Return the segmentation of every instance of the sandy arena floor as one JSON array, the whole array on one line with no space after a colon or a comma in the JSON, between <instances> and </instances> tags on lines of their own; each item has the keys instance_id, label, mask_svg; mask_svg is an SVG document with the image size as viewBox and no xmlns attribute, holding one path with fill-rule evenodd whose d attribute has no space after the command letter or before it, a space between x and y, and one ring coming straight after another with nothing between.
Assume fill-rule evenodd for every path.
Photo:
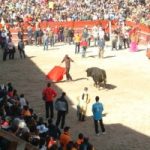
<instances>
[{"instance_id":1,"label":"sandy arena floor","mask_svg":"<svg viewBox=\"0 0 150 150\"><path fill-rule=\"evenodd\" d=\"M69 113L66 119L66 125L70 125L73 140L77 139L77 135L81 132L90 138L91 143L93 143L97 150L150 150L150 78L150 62L145 55L145 50L141 48L140 52L133 53L126 50L114 51L110 51L110 47L106 47L105 58L101 61L97 56L97 48L92 47L88 49L86 58L82 59L80 54L74 55L74 45L64 45L63 43L59 43L54 47L49 49L49 51L43 51L43 47L27 46L26 48L26 52L29 57L22 61L16 53L17 57L14 61L9 60L4 62L0 59L0 84L11 81L20 94L23 92L33 108L40 116L45 116L43 102L41 98L41 91L47 82L45 75L56 65L60 65L60 63L65 54L68 54L74 61L71 68L71 74L74 80L70 82L63 81L52 85L60 94L61 90L66 91L70 105ZM100 135L98 138L95 134L91 111L91 106L95 101L94 99L96 95L100 96L101 101L104 105L104 113L107 115L103 118L106 129L106 135ZM76 115L76 110L77 98L86 85L89 89L91 100L88 109L87 117L85 122L78 122ZM97 67L105 69L107 74L107 89L103 89L99 90L93 87L93 82L91 78L87 79L85 70L89 67Z\"/></svg>"}]
</instances>

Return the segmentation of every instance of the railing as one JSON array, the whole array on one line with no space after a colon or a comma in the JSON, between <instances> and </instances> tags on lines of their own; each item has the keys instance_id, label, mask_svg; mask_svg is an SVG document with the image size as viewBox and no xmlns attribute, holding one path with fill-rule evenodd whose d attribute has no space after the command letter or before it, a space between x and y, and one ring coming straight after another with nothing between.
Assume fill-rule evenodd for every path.
<instances>
[{"instance_id":1,"label":"railing","mask_svg":"<svg viewBox=\"0 0 150 150\"><path fill-rule=\"evenodd\" d=\"M92 28L94 26L102 26L102 28L106 31L104 32L109 32L109 24L110 24L109 20L97 20L95 21L74 21L54 22L50 22L44 21L39 23L38 26L43 29L46 29L48 27L53 28L63 26L63 27L72 28L75 30L80 32L86 25L88 28ZM130 21L125 21L125 25L131 28L137 27L138 28L138 32L142 35L140 37L145 40L149 38L147 37L150 37L150 26L147 26L143 24L137 23ZM12 33L13 39L17 40L18 39L17 37L18 29L20 28L16 27L18 26L11 28L9 24L6 24L6 27L10 29L11 33ZM111 29L112 31L120 27L119 24L120 23L116 20L111 20ZM19 25L20 27L21 25L21 29L22 27L26 36L26 29L31 25L27 22L24 22ZM35 26L32 26L33 30L35 30ZM0 29L2 26L3 25L0 25Z\"/></svg>"},{"instance_id":2,"label":"railing","mask_svg":"<svg viewBox=\"0 0 150 150\"><path fill-rule=\"evenodd\" d=\"M0 129L0 138L6 139L9 143L8 146L8 150L39 150L37 148L31 145L31 144L24 141L17 137L13 134L11 133Z\"/></svg>"}]
</instances>

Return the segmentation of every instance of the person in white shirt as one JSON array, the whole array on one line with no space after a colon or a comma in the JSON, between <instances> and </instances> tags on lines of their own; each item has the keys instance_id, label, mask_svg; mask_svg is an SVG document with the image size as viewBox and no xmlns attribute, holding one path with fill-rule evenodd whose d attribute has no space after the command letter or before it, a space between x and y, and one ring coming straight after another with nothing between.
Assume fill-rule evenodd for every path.
<instances>
[{"instance_id":1,"label":"person in white shirt","mask_svg":"<svg viewBox=\"0 0 150 150\"><path fill-rule=\"evenodd\" d=\"M94 46L98 45L97 44L98 37L99 33L98 27L96 26L95 25L92 29L92 34L94 38Z\"/></svg>"},{"instance_id":2,"label":"person in white shirt","mask_svg":"<svg viewBox=\"0 0 150 150\"><path fill-rule=\"evenodd\" d=\"M88 90L88 89L89 88L85 87L81 95L79 96L78 101L77 109L78 113L77 111L78 114L77 114L79 121L85 121L85 118L88 104L90 103L90 96Z\"/></svg>"},{"instance_id":3,"label":"person in white shirt","mask_svg":"<svg viewBox=\"0 0 150 150\"><path fill-rule=\"evenodd\" d=\"M28 103L24 97L24 94L21 94L20 97L19 102L20 100L20 105L22 110L23 108L23 107L28 105Z\"/></svg>"}]
</instances>

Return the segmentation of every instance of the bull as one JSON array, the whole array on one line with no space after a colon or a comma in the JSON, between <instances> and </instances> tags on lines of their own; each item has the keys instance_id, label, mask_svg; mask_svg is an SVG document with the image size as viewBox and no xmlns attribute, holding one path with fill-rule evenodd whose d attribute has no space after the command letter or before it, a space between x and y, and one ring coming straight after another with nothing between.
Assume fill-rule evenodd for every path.
<instances>
[{"instance_id":1,"label":"bull","mask_svg":"<svg viewBox=\"0 0 150 150\"><path fill-rule=\"evenodd\" d=\"M86 71L87 73L87 77L92 77L94 82L94 86L100 88L101 87L101 83L105 84L104 85L105 88L106 86L106 80L107 78L105 70L95 67L90 67L92 68L88 68Z\"/></svg>"}]
</instances>

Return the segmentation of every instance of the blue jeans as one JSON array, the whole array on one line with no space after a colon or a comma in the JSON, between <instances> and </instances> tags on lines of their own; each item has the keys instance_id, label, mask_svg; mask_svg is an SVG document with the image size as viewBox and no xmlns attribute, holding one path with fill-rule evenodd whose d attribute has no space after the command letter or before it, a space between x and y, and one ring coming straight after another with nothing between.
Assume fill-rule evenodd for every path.
<instances>
[{"instance_id":1,"label":"blue jeans","mask_svg":"<svg viewBox=\"0 0 150 150\"><path fill-rule=\"evenodd\" d=\"M86 52L86 47L83 47L82 52L82 56L84 59Z\"/></svg>"},{"instance_id":2,"label":"blue jeans","mask_svg":"<svg viewBox=\"0 0 150 150\"><path fill-rule=\"evenodd\" d=\"M43 42L44 48L44 50L48 50L48 40L46 40Z\"/></svg>"}]
</instances>

